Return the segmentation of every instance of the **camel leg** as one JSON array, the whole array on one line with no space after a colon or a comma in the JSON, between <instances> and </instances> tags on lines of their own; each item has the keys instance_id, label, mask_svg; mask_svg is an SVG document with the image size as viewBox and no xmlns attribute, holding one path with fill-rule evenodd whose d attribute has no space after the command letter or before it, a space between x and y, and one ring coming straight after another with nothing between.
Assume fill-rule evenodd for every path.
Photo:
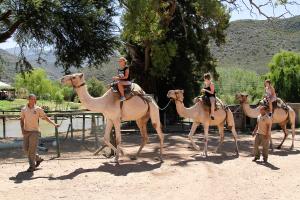
<instances>
[{"instance_id":1,"label":"camel leg","mask_svg":"<svg viewBox=\"0 0 300 200\"><path fill-rule=\"evenodd\" d=\"M108 119L106 124L104 136L104 143L116 153L117 151L117 150L110 142L110 136L113 125L113 124L112 120Z\"/></svg>"},{"instance_id":2,"label":"camel leg","mask_svg":"<svg viewBox=\"0 0 300 200\"><path fill-rule=\"evenodd\" d=\"M148 118L146 120L144 119L139 119L136 121L137 125L140 130L141 136L142 137L141 140L141 144L139 148L138 152L137 152L135 157L132 158L136 160L144 146L147 144L149 139L148 140L147 126L146 128L147 124Z\"/></svg>"},{"instance_id":3,"label":"camel leg","mask_svg":"<svg viewBox=\"0 0 300 200\"><path fill-rule=\"evenodd\" d=\"M224 123L222 123L218 125L218 128L220 137L220 141L218 147L216 148L216 152L220 151L221 148L224 141Z\"/></svg>"},{"instance_id":4,"label":"camel leg","mask_svg":"<svg viewBox=\"0 0 300 200\"><path fill-rule=\"evenodd\" d=\"M155 103L151 102L152 103L149 103L150 116L152 124L158 135L160 142L160 159L162 162L163 147L164 141L164 137L163 133L161 129L161 126L159 114L159 109L157 105Z\"/></svg>"},{"instance_id":5,"label":"camel leg","mask_svg":"<svg viewBox=\"0 0 300 200\"><path fill-rule=\"evenodd\" d=\"M290 111L289 112L289 120L291 124L292 136L292 144L290 148L292 150L294 147L295 131L295 118L296 116L294 111L289 107Z\"/></svg>"},{"instance_id":6,"label":"camel leg","mask_svg":"<svg viewBox=\"0 0 300 200\"><path fill-rule=\"evenodd\" d=\"M237 139L237 133L234 126L232 126L231 129L233 136L233 137L235 141L236 147L236 155L238 156L239 155L239 151Z\"/></svg>"},{"instance_id":7,"label":"camel leg","mask_svg":"<svg viewBox=\"0 0 300 200\"><path fill-rule=\"evenodd\" d=\"M295 123L291 124L292 134L292 144L290 148L290 150L293 150L294 146L295 132L295 124L293 124Z\"/></svg>"},{"instance_id":8,"label":"camel leg","mask_svg":"<svg viewBox=\"0 0 300 200\"><path fill-rule=\"evenodd\" d=\"M163 158L162 156L163 152L163 148L164 140L164 136L160 126L160 125L159 123L159 127L156 127L156 131L158 135L160 142L160 159L162 162Z\"/></svg>"},{"instance_id":9,"label":"camel leg","mask_svg":"<svg viewBox=\"0 0 300 200\"><path fill-rule=\"evenodd\" d=\"M285 123L281 123L280 125L284 133L284 137L282 141L278 147L277 148L277 149L281 149L282 145L286 139L288 135L288 132L286 128L286 121Z\"/></svg>"},{"instance_id":10,"label":"camel leg","mask_svg":"<svg viewBox=\"0 0 300 200\"><path fill-rule=\"evenodd\" d=\"M194 122L193 121L192 126L190 132L188 136L189 140L191 141L192 145L195 150L200 151L200 147L197 145L195 143L193 139L193 135L194 135L197 128L199 124L200 123Z\"/></svg>"},{"instance_id":11,"label":"camel leg","mask_svg":"<svg viewBox=\"0 0 300 200\"><path fill-rule=\"evenodd\" d=\"M204 142L205 144L204 149L204 153L205 157L207 157L207 153L208 143L208 138L209 124L205 124L203 125L204 127Z\"/></svg>"},{"instance_id":12,"label":"camel leg","mask_svg":"<svg viewBox=\"0 0 300 200\"><path fill-rule=\"evenodd\" d=\"M115 120L117 121L114 121L115 132L116 136L116 145L117 149L116 153L115 162L118 163L120 151L122 155L124 154L123 151L120 146L121 142L121 122L119 120Z\"/></svg>"}]
</instances>

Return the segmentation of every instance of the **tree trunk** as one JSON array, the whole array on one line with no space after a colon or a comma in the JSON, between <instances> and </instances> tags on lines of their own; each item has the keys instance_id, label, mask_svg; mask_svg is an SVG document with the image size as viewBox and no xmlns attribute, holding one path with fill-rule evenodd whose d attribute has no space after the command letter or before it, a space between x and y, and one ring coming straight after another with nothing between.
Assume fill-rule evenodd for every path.
<instances>
[{"instance_id":1,"label":"tree trunk","mask_svg":"<svg viewBox=\"0 0 300 200\"><path fill-rule=\"evenodd\" d=\"M151 44L149 40L147 40L144 42L145 46L145 62L144 71L147 72L150 65L150 58Z\"/></svg>"}]
</instances>

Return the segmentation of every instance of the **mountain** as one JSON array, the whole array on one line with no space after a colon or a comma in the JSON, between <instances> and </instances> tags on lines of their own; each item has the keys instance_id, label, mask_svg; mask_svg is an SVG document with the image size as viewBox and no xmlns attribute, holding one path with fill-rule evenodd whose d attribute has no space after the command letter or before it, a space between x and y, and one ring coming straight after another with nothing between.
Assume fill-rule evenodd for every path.
<instances>
[{"instance_id":1,"label":"mountain","mask_svg":"<svg viewBox=\"0 0 300 200\"><path fill-rule=\"evenodd\" d=\"M218 66L223 67L236 67L253 70L260 74L265 74L268 70L268 64L274 54L280 52L280 50L286 50L300 52L300 15L285 19L278 19L273 21L259 20L240 20L231 22L229 27L226 32L227 33L226 44L221 46L220 48L213 44L211 45L213 54L219 61Z\"/></svg>"}]
</instances>

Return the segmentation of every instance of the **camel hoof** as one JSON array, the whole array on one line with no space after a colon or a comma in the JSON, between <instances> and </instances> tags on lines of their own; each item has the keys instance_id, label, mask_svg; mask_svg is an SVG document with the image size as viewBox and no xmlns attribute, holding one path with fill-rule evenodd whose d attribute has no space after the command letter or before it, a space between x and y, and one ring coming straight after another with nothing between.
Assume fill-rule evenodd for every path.
<instances>
[{"instance_id":1,"label":"camel hoof","mask_svg":"<svg viewBox=\"0 0 300 200\"><path fill-rule=\"evenodd\" d=\"M194 148L194 149L198 151L200 151L200 147L197 145L196 145L192 147Z\"/></svg>"},{"instance_id":2,"label":"camel hoof","mask_svg":"<svg viewBox=\"0 0 300 200\"><path fill-rule=\"evenodd\" d=\"M159 158L155 158L156 162L157 161L163 162L163 160L161 156L157 157Z\"/></svg>"},{"instance_id":3,"label":"camel hoof","mask_svg":"<svg viewBox=\"0 0 300 200\"><path fill-rule=\"evenodd\" d=\"M277 149L281 149L281 145L280 144L277 148Z\"/></svg>"},{"instance_id":4,"label":"camel hoof","mask_svg":"<svg viewBox=\"0 0 300 200\"><path fill-rule=\"evenodd\" d=\"M117 164L118 165L119 165L119 161L118 158L115 158L113 162Z\"/></svg>"},{"instance_id":5,"label":"camel hoof","mask_svg":"<svg viewBox=\"0 0 300 200\"><path fill-rule=\"evenodd\" d=\"M290 150L293 150L294 149L294 145L293 144L290 148Z\"/></svg>"},{"instance_id":6,"label":"camel hoof","mask_svg":"<svg viewBox=\"0 0 300 200\"><path fill-rule=\"evenodd\" d=\"M137 160L137 156L130 156L130 160Z\"/></svg>"}]
</instances>

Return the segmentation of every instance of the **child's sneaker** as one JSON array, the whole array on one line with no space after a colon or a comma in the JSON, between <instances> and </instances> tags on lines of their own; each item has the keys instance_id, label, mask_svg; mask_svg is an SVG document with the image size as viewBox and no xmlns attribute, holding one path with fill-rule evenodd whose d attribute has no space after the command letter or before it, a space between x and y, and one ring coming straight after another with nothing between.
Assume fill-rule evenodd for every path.
<instances>
[{"instance_id":1,"label":"child's sneaker","mask_svg":"<svg viewBox=\"0 0 300 200\"><path fill-rule=\"evenodd\" d=\"M126 100L127 99L123 96L119 98L121 99L120 100L121 102Z\"/></svg>"}]
</instances>

